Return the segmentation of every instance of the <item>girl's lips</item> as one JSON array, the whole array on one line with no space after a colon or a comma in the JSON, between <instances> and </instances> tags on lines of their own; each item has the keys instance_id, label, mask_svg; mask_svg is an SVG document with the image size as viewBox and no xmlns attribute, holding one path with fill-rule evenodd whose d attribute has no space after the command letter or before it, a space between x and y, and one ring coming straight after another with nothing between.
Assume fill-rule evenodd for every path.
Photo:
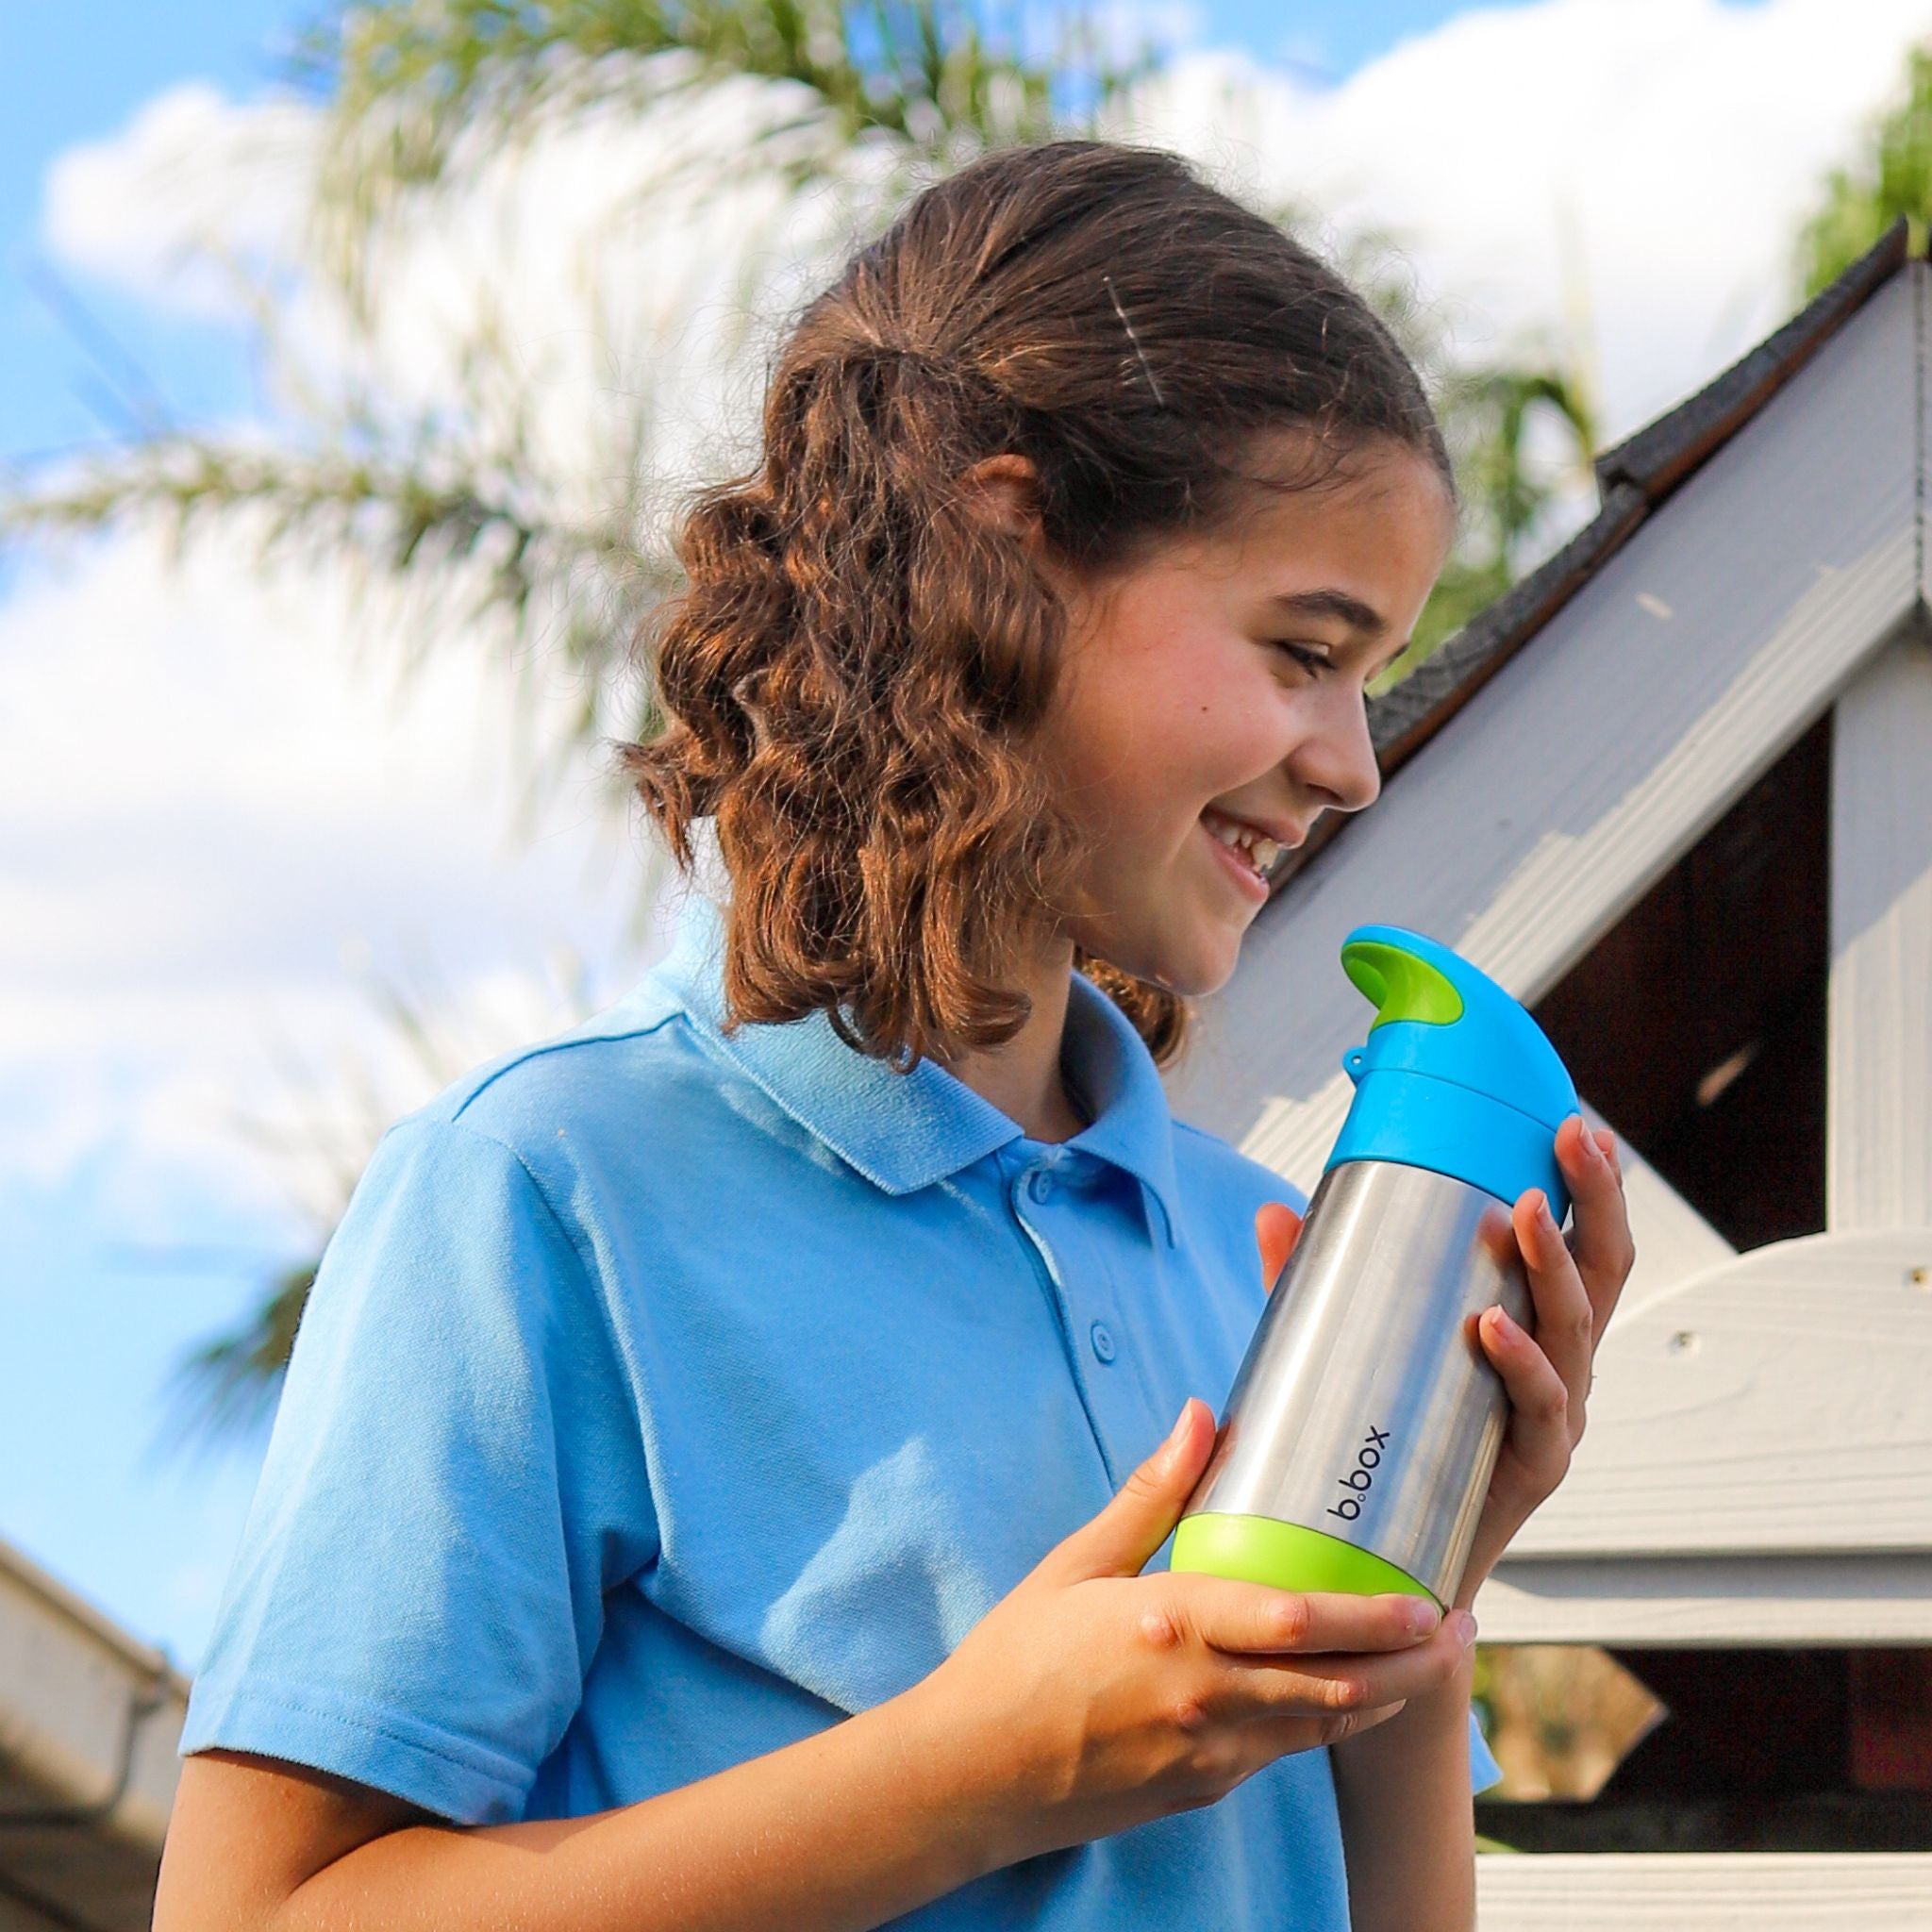
<instances>
[{"instance_id":1,"label":"girl's lips","mask_svg":"<svg viewBox=\"0 0 1932 1932\"><path fill-rule=\"evenodd\" d=\"M1258 905L1266 902L1269 895L1268 884L1240 852L1224 843L1197 821L1197 831L1212 851L1220 867L1252 903Z\"/></svg>"}]
</instances>

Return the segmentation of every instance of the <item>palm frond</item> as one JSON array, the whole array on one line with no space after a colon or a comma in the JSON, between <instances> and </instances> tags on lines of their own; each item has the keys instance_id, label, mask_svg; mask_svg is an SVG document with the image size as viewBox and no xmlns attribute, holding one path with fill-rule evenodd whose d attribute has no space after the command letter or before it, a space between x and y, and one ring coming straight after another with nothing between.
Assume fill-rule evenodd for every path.
<instances>
[{"instance_id":1,"label":"palm frond","mask_svg":"<svg viewBox=\"0 0 1932 1932\"><path fill-rule=\"evenodd\" d=\"M761 108L745 105L740 167L774 166L793 190L836 176L856 148L881 142L899 166L954 166L982 147L1037 139L1084 122L1158 64L1151 42L1122 58L1087 7L1057 14L1053 44L1036 47L1038 9L1014 6L1004 23L983 0L361 0L306 30L298 42L290 75L329 104L329 130L315 196L318 250L358 304L367 300L368 242L403 205L502 152L607 106L638 116L684 92L738 78L771 84ZM708 192L706 169L670 162L653 192Z\"/></svg>"},{"instance_id":2,"label":"palm frond","mask_svg":"<svg viewBox=\"0 0 1932 1932\"><path fill-rule=\"evenodd\" d=\"M192 1449L206 1453L223 1445L258 1441L272 1421L297 1329L316 1274L317 1261L305 1261L279 1272L266 1286L258 1305L237 1328L198 1344L178 1358L167 1375L162 1393L168 1410L150 1446L152 1456L166 1457Z\"/></svg>"},{"instance_id":3,"label":"palm frond","mask_svg":"<svg viewBox=\"0 0 1932 1932\"><path fill-rule=\"evenodd\" d=\"M535 717L532 682L541 667L566 667L587 696L558 743L525 745L518 812L526 819L565 768L565 755L602 724L594 694L624 687L630 640L648 608L679 580L669 558L641 546L641 484L600 514L568 518L556 509L520 450L480 448L461 431L425 420L399 432L364 422L337 429L328 444L312 449L171 433L82 463L59 479L0 495L0 542L86 534L146 516L159 521L176 556L202 524L252 532L258 564L291 553L340 568L359 597L375 585L414 585L434 616L399 628L405 675L452 635L498 638L504 661L519 679L514 718ZM655 729L656 707L645 690L619 728L636 737Z\"/></svg>"}]
</instances>

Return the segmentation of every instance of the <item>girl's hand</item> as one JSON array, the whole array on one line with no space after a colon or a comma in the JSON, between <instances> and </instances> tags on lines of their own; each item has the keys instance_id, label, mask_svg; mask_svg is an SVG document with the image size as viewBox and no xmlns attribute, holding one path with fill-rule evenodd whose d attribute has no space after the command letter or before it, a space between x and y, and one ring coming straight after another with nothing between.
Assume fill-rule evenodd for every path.
<instances>
[{"instance_id":1,"label":"girl's hand","mask_svg":"<svg viewBox=\"0 0 1932 1932\"><path fill-rule=\"evenodd\" d=\"M1459 1621L1411 1596L1290 1591L1204 1574L1139 1573L1173 1529L1213 1449L1216 1421L1205 1403L1191 1397L1167 1443L1130 1475L1108 1506L1059 1544L975 1625L941 1666L904 1695L907 1734L918 1753L945 1753L1002 1864L1110 1834L1161 1816L1211 1804L1277 1757L1339 1741L1393 1716L1408 1698L1426 1696L1449 1681L1467 1657Z\"/></svg>"},{"instance_id":2,"label":"girl's hand","mask_svg":"<svg viewBox=\"0 0 1932 1932\"><path fill-rule=\"evenodd\" d=\"M1466 1607L1522 1524L1561 1482L1583 1433L1593 1356L1632 1267L1635 1255L1613 1132L1587 1130L1580 1115L1572 1115L1557 1131L1555 1149L1574 1200L1573 1229L1567 1239L1550 1220L1542 1190L1525 1190L1511 1212L1511 1225L1524 1259L1536 1314L1535 1340L1512 1322L1499 1305L1487 1309L1474 1324L1485 1354L1503 1380L1511 1407L1510 1420L1454 1605ZM1300 1232L1301 1218L1284 1205L1267 1204L1255 1221L1265 1282L1272 1291Z\"/></svg>"}]
</instances>

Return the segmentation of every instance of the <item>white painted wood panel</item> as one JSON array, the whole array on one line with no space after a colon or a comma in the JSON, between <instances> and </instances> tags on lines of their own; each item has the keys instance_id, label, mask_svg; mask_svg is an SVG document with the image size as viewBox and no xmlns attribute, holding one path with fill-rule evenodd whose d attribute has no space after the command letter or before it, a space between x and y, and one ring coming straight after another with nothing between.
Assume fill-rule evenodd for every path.
<instances>
[{"instance_id":1,"label":"white painted wood panel","mask_svg":"<svg viewBox=\"0 0 1932 1932\"><path fill-rule=\"evenodd\" d=\"M1479 1932L1924 1932L1932 1924L1932 1854L1492 1855L1479 1856L1476 1866Z\"/></svg>"},{"instance_id":2,"label":"white painted wood panel","mask_svg":"<svg viewBox=\"0 0 1932 1932\"><path fill-rule=\"evenodd\" d=\"M1521 1531L1513 1547L1521 1556L1932 1550L1932 1226L1798 1238L1741 1255L1614 1319L1598 1347L1588 1429L1564 1483Z\"/></svg>"},{"instance_id":3,"label":"white painted wood panel","mask_svg":"<svg viewBox=\"0 0 1932 1932\"><path fill-rule=\"evenodd\" d=\"M1827 1074L1827 1225L1846 1229L1932 1224L1932 639L1918 629L1890 642L1840 697L1834 708L1832 758L1831 944Z\"/></svg>"},{"instance_id":4,"label":"white painted wood panel","mask_svg":"<svg viewBox=\"0 0 1932 1932\"><path fill-rule=\"evenodd\" d=\"M1932 1554L1651 1557L1616 1557L1603 1559L1523 1559L1511 1552L1485 1582L1474 1604L1482 1641L1501 1643L1599 1643L1633 1647L1784 1647L1932 1644Z\"/></svg>"},{"instance_id":5,"label":"white painted wood panel","mask_svg":"<svg viewBox=\"0 0 1932 1932\"><path fill-rule=\"evenodd\" d=\"M1341 943L1353 925L1371 921L1408 924L1455 948L1527 1003L1539 997L1804 729L1912 608L1915 590L1912 291L1903 275L1874 297L1787 388L1671 497L1525 648L1391 781L1384 796L1257 917L1234 981L1204 1005L1197 1041L1172 1081L1176 1111L1227 1137L1304 1187L1313 1186L1351 1092L1339 1058L1362 1035L1367 1008L1338 965Z\"/></svg>"}]
</instances>

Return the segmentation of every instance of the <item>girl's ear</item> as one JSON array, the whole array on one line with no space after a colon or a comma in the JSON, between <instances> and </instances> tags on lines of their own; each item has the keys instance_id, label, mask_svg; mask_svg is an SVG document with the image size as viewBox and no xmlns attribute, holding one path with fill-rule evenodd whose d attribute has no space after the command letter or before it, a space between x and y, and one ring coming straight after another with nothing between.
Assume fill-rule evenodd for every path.
<instances>
[{"instance_id":1,"label":"girl's ear","mask_svg":"<svg viewBox=\"0 0 1932 1932\"><path fill-rule=\"evenodd\" d=\"M1014 453L1003 453L983 459L972 466L961 478L961 487L971 509L992 525L1036 549L1042 538L1036 468L1029 458Z\"/></svg>"}]
</instances>

